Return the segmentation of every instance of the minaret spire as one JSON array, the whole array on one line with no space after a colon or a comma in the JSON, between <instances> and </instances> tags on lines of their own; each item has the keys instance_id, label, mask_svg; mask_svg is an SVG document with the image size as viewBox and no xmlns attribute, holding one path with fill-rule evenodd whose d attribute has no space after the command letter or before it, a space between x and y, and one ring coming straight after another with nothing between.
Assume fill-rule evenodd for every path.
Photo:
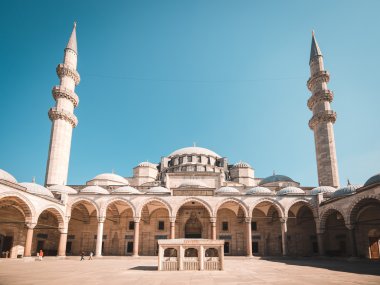
<instances>
[{"instance_id":1,"label":"minaret spire","mask_svg":"<svg viewBox=\"0 0 380 285\"><path fill-rule=\"evenodd\" d=\"M73 28L70 38L66 47L67 49L71 49L72 50L76 53L78 53L77 51L77 47L76 30L76 22L74 22L73 27Z\"/></svg>"},{"instance_id":2,"label":"minaret spire","mask_svg":"<svg viewBox=\"0 0 380 285\"><path fill-rule=\"evenodd\" d=\"M316 40L314 31L313 30L309 65L311 76L307 82L307 86L312 94L307 103L309 109L313 112L313 116L309 121L309 126L314 132L315 143L319 185L338 187L339 185L339 179L334 134L333 125L336 120L336 113L331 109L330 104L333 100L333 92L328 89L327 83L329 82L330 76L328 72L324 68L323 56Z\"/></svg>"},{"instance_id":3,"label":"minaret spire","mask_svg":"<svg viewBox=\"0 0 380 285\"><path fill-rule=\"evenodd\" d=\"M79 84L80 78L77 68L77 51L76 28L76 24L74 21L74 26L69 40L64 52L64 58L63 63L58 65L56 69L57 74L60 80L60 84L52 88L52 95L56 102L55 107L51 108L48 113L50 119L52 123L50 142L45 181L45 185L50 185L66 183L68 174L69 161L71 145L72 131L77 125L78 121L74 113L74 108L76 108L79 102L79 98L75 92L75 86Z\"/></svg>"}]
</instances>

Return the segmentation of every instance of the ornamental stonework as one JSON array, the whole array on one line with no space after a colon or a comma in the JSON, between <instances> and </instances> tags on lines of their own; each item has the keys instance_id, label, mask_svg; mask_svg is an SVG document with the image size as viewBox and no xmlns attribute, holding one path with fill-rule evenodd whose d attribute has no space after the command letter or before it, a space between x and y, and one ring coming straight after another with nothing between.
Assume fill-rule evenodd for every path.
<instances>
[{"instance_id":1,"label":"ornamental stonework","mask_svg":"<svg viewBox=\"0 0 380 285\"><path fill-rule=\"evenodd\" d=\"M309 108L311 111L315 104L316 104L320 102L327 101L330 103L333 101L334 94L333 93L331 90L322 90L318 92L317 92L310 97L307 103L308 108Z\"/></svg>"},{"instance_id":2,"label":"ornamental stonework","mask_svg":"<svg viewBox=\"0 0 380 285\"><path fill-rule=\"evenodd\" d=\"M71 124L74 129L77 126L78 122L78 121L75 115L66 111L62 109L58 109L55 107L54 107L50 109L48 113L50 120L57 120L59 119L64 120Z\"/></svg>"},{"instance_id":3,"label":"ornamental stonework","mask_svg":"<svg viewBox=\"0 0 380 285\"><path fill-rule=\"evenodd\" d=\"M337 115L335 114L337 113L331 110L327 110L315 114L309 121L309 128L313 130L315 126L322 122L328 122L335 123Z\"/></svg>"},{"instance_id":4,"label":"ornamental stonework","mask_svg":"<svg viewBox=\"0 0 380 285\"><path fill-rule=\"evenodd\" d=\"M319 71L311 77L309 79L307 82L307 86L310 91L312 91L312 88L315 83L319 81L325 82L328 83L330 79L330 76L328 71L322 70L323 71Z\"/></svg>"},{"instance_id":5,"label":"ornamental stonework","mask_svg":"<svg viewBox=\"0 0 380 285\"><path fill-rule=\"evenodd\" d=\"M52 94L54 99L56 100L59 98L64 98L71 101L73 103L74 107L74 108L78 106L79 102L79 98L76 93L62 86L54 86L52 90Z\"/></svg>"},{"instance_id":6,"label":"ornamental stonework","mask_svg":"<svg viewBox=\"0 0 380 285\"><path fill-rule=\"evenodd\" d=\"M74 81L76 86L77 85L80 83L80 77L79 73L68 65L64 64L59 64L56 69L57 74L60 78L64 76L66 76L71 77Z\"/></svg>"}]
</instances>

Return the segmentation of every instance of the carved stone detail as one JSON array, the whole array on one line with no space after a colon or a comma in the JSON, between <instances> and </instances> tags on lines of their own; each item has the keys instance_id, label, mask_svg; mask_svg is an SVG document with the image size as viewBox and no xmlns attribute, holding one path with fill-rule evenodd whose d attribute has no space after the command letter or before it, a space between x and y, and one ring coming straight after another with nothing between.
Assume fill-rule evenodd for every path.
<instances>
[{"instance_id":1,"label":"carved stone detail","mask_svg":"<svg viewBox=\"0 0 380 285\"><path fill-rule=\"evenodd\" d=\"M327 83L330 79L330 76L328 71L322 70L323 71L319 71L311 77L309 79L307 82L307 86L310 91L312 91L312 87L315 83L316 81L321 80L322 80Z\"/></svg>"},{"instance_id":2,"label":"carved stone detail","mask_svg":"<svg viewBox=\"0 0 380 285\"><path fill-rule=\"evenodd\" d=\"M319 124L321 122L328 122L335 123L337 115L335 114L337 113L331 110L327 110L315 114L309 121L309 128L313 130L315 126Z\"/></svg>"},{"instance_id":3,"label":"carved stone detail","mask_svg":"<svg viewBox=\"0 0 380 285\"><path fill-rule=\"evenodd\" d=\"M54 107L50 109L48 113L50 120L57 120L59 119L64 120L70 123L74 129L77 126L78 122L78 121L75 115L66 111L62 109L58 109L55 107Z\"/></svg>"},{"instance_id":4,"label":"carved stone detail","mask_svg":"<svg viewBox=\"0 0 380 285\"><path fill-rule=\"evenodd\" d=\"M333 92L330 90L322 90L318 92L317 92L310 97L307 103L308 108L311 110L316 103L323 101L328 101L330 104L333 100L333 96L334 98Z\"/></svg>"},{"instance_id":5,"label":"carved stone detail","mask_svg":"<svg viewBox=\"0 0 380 285\"><path fill-rule=\"evenodd\" d=\"M79 102L79 98L76 93L64 87L60 86L54 86L52 90L52 94L54 99L56 100L59 98L64 98L70 100L73 104L76 108Z\"/></svg>"},{"instance_id":6,"label":"carved stone detail","mask_svg":"<svg viewBox=\"0 0 380 285\"><path fill-rule=\"evenodd\" d=\"M78 72L70 66L65 64L59 64L56 69L57 74L60 78L64 76L68 76L72 78L74 81L76 86L77 85L78 85L80 81L80 76Z\"/></svg>"}]
</instances>

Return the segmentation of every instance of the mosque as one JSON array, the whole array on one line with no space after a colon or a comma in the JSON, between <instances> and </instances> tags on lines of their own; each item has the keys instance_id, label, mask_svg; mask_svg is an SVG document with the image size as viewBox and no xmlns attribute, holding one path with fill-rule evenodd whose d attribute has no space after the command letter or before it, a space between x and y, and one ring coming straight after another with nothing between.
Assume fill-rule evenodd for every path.
<instances>
[{"instance_id":1,"label":"mosque","mask_svg":"<svg viewBox=\"0 0 380 285\"><path fill-rule=\"evenodd\" d=\"M350 185L340 186L333 128L337 115L330 107L334 93L328 89L329 73L325 70L323 57L313 32L309 65L311 74L306 86L312 94L306 104L313 114L308 124L314 134L319 186L306 187L287 176L277 174L264 178L255 177L254 167L245 162L229 163L228 159L211 150L195 146L178 149L160 159L157 163L143 162L134 167L132 177L125 177L112 173L99 174L81 185L66 185L68 173L72 131L79 123L74 111L80 100L74 89L80 82L80 76L77 70L77 55L76 24L64 51L64 61L56 67L60 83L51 90L56 105L47 112L52 124L46 172L45 185L40 185L34 182L19 182L8 172L0 169L0 257L23 258L34 256L41 249L48 255L61 257L92 252L97 256L131 256L156 255L158 250L158 240L180 238L224 240L224 255L243 256L351 256L379 260L380 226L380 174L374 175L362 185Z\"/></svg>"}]
</instances>

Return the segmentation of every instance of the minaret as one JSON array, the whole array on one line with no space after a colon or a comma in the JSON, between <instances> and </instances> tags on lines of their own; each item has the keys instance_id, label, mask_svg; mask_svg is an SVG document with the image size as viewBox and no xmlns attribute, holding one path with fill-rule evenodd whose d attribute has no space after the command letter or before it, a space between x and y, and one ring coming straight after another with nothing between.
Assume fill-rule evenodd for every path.
<instances>
[{"instance_id":1,"label":"minaret","mask_svg":"<svg viewBox=\"0 0 380 285\"><path fill-rule=\"evenodd\" d=\"M313 113L313 115L309 122L309 126L314 132L319 185L339 187L339 179L333 125L336 120L336 113L331 109L330 104L333 99L333 92L326 87L330 77L329 73L324 69L323 56L315 38L314 32L313 30L310 58L309 64L311 76L307 82L307 86L312 94L307 103L308 107Z\"/></svg>"},{"instance_id":2,"label":"minaret","mask_svg":"<svg viewBox=\"0 0 380 285\"><path fill-rule=\"evenodd\" d=\"M74 108L79 104L79 99L75 92L75 86L79 84L80 80L80 76L76 69L77 67L77 51L76 28L75 22L69 41L64 51L64 56L63 63L58 65L56 69L57 74L60 80L60 84L52 88L52 95L56 102L56 106L50 109L48 113L50 119L52 123L50 142L45 181L45 185L63 184L67 183L68 170L71 144L72 134L72 130L77 126L78 122L77 117L73 114Z\"/></svg>"}]
</instances>

